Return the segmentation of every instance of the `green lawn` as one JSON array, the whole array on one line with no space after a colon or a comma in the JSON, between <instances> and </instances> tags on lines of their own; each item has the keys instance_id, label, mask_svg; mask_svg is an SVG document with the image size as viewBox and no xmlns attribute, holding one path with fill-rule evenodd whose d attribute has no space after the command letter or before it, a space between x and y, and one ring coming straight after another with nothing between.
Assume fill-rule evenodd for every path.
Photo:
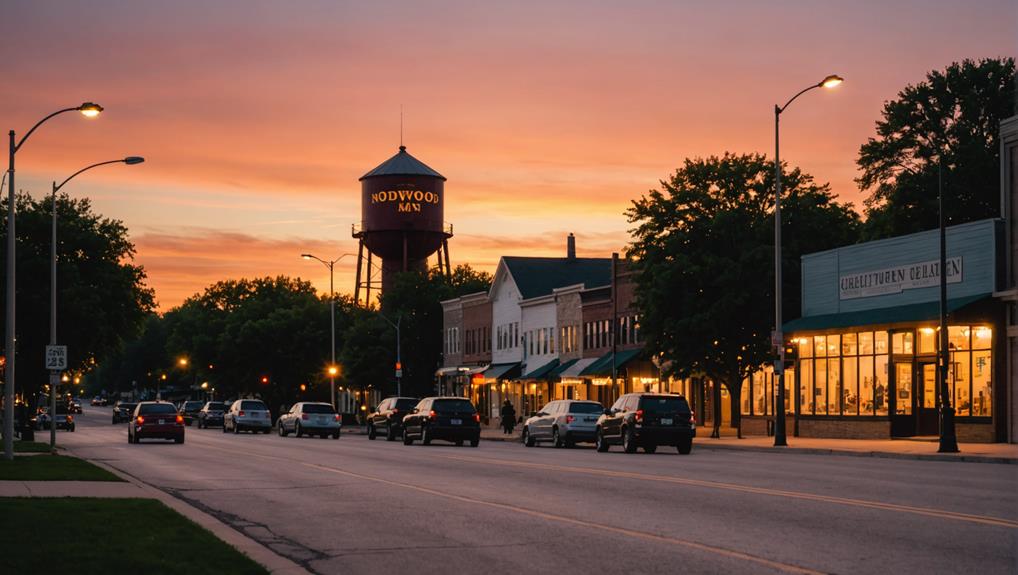
<instances>
[{"instance_id":1,"label":"green lawn","mask_svg":"<svg viewBox=\"0 0 1018 575\"><path fill-rule=\"evenodd\" d=\"M45 481L122 481L119 477L86 461L69 456L53 455L44 454L32 456L17 456L11 461L0 459L0 480Z\"/></svg>"},{"instance_id":2,"label":"green lawn","mask_svg":"<svg viewBox=\"0 0 1018 575\"><path fill-rule=\"evenodd\" d=\"M5 534L0 539L0 573L67 573L107 575L111 573L247 574L268 574L265 569L206 530L155 500L137 499L48 498L0 498L0 530Z\"/></svg>"},{"instance_id":3,"label":"green lawn","mask_svg":"<svg viewBox=\"0 0 1018 575\"><path fill-rule=\"evenodd\" d=\"M29 441L14 441L14 453L45 453L50 451L49 443Z\"/></svg>"}]
</instances>

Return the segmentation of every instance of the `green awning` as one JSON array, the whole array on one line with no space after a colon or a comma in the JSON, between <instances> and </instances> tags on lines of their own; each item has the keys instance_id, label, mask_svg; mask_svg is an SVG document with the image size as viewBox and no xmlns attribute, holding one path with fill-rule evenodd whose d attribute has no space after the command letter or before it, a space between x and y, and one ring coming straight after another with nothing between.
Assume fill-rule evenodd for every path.
<instances>
[{"instance_id":1,"label":"green awning","mask_svg":"<svg viewBox=\"0 0 1018 575\"><path fill-rule=\"evenodd\" d=\"M579 361L579 359L572 359L560 364L549 374L553 377L560 377L562 373Z\"/></svg>"},{"instance_id":2,"label":"green awning","mask_svg":"<svg viewBox=\"0 0 1018 575\"><path fill-rule=\"evenodd\" d=\"M930 321L939 319L939 301L934 301L896 307L804 317L783 324L783 333L790 333L878 325L887 325ZM947 300L947 312L951 313L973 303L991 296L990 293Z\"/></svg>"},{"instance_id":3,"label":"green awning","mask_svg":"<svg viewBox=\"0 0 1018 575\"><path fill-rule=\"evenodd\" d=\"M555 368L559 366L559 360L556 358L533 370L521 378L526 380L535 379L542 379L549 375Z\"/></svg>"},{"instance_id":4,"label":"green awning","mask_svg":"<svg viewBox=\"0 0 1018 575\"><path fill-rule=\"evenodd\" d=\"M613 363L612 354L609 352L587 367L580 375L582 376L611 375ZM615 354L614 364L616 371L627 363L642 353L643 348L621 351Z\"/></svg>"},{"instance_id":5,"label":"green awning","mask_svg":"<svg viewBox=\"0 0 1018 575\"><path fill-rule=\"evenodd\" d=\"M482 373L485 380L497 380L510 379L516 376L520 373L520 363L507 363L505 364L493 364Z\"/></svg>"}]
</instances>

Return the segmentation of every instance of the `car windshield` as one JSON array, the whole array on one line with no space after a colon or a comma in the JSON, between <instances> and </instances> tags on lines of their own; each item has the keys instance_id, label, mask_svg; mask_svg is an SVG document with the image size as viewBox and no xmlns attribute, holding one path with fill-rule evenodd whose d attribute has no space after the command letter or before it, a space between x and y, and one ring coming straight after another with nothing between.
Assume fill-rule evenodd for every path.
<instances>
[{"instance_id":1,"label":"car windshield","mask_svg":"<svg viewBox=\"0 0 1018 575\"><path fill-rule=\"evenodd\" d=\"M66 414L68 413L68 409L66 405L64 404L58 404L56 407L56 414L60 415L62 414Z\"/></svg>"},{"instance_id":2,"label":"car windshield","mask_svg":"<svg viewBox=\"0 0 1018 575\"><path fill-rule=\"evenodd\" d=\"M605 409L598 403L574 402L569 405L568 413L593 414L601 414Z\"/></svg>"},{"instance_id":3,"label":"car windshield","mask_svg":"<svg viewBox=\"0 0 1018 575\"><path fill-rule=\"evenodd\" d=\"M652 414L663 413L677 413L675 412L689 413L690 409L688 404L684 398L673 396L645 396L640 399L640 409Z\"/></svg>"},{"instance_id":4,"label":"car windshield","mask_svg":"<svg viewBox=\"0 0 1018 575\"><path fill-rule=\"evenodd\" d=\"M201 409L203 403L199 401L188 401L184 403L183 409L188 410L196 410Z\"/></svg>"},{"instance_id":5,"label":"car windshield","mask_svg":"<svg viewBox=\"0 0 1018 575\"><path fill-rule=\"evenodd\" d=\"M446 413L459 412L474 413L474 406L467 399L440 399L434 401L433 404L432 409L439 413Z\"/></svg>"},{"instance_id":6,"label":"car windshield","mask_svg":"<svg viewBox=\"0 0 1018 575\"><path fill-rule=\"evenodd\" d=\"M401 411L413 409L417 404L419 400L412 398L400 398L396 400L394 408Z\"/></svg>"},{"instance_id":7,"label":"car windshield","mask_svg":"<svg viewBox=\"0 0 1018 575\"><path fill-rule=\"evenodd\" d=\"M211 402L207 404L207 409L210 410L218 410L220 411L224 409L224 404L221 402Z\"/></svg>"},{"instance_id":8,"label":"car windshield","mask_svg":"<svg viewBox=\"0 0 1018 575\"><path fill-rule=\"evenodd\" d=\"M240 410L257 410L266 411L267 409L266 405L260 401L254 401L246 400L241 403Z\"/></svg>"},{"instance_id":9,"label":"car windshield","mask_svg":"<svg viewBox=\"0 0 1018 575\"><path fill-rule=\"evenodd\" d=\"M141 405L140 412L142 414L177 414L172 404L166 403L154 403L152 404L145 404Z\"/></svg>"},{"instance_id":10,"label":"car windshield","mask_svg":"<svg viewBox=\"0 0 1018 575\"><path fill-rule=\"evenodd\" d=\"M330 404L304 404L302 408L302 413L315 414L331 414L335 413L335 411Z\"/></svg>"}]
</instances>

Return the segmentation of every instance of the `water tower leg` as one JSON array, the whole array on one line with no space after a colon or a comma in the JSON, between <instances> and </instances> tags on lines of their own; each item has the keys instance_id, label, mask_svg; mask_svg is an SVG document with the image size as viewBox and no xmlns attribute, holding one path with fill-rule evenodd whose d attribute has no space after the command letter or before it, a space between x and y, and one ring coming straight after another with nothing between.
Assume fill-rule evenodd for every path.
<instances>
[{"instance_id":1,"label":"water tower leg","mask_svg":"<svg viewBox=\"0 0 1018 575\"><path fill-rule=\"evenodd\" d=\"M440 275L445 276L446 274L444 267L444 263L442 253L442 246L440 245L437 251L437 268Z\"/></svg>"},{"instance_id":2,"label":"water tower leg","mask_svg":"<svg viewBox=\"0 0 1018 575\"><path fill-rule=\"evenodd\" d=\"M448 244L447 239L443 239L442 245L443 247L442 253L445 259L445 268L447 276L451 276L451 271L449 255L448 250Z\"/></svg>"},{"instance_id":3,"label":"water tower leg","mask_svg":"<svg viewBox=\"0 0 1018 575\"><path fill-rule=\"evenodd\" d=\"M359 297L361 284L361 277L363 262L364 245L362 239L359 242L359 247L356 272L355 285L355 305L359 305L360 301Z\"/></svg>"},{"instance_id":4,"label":"water tower leg","mask_svg":"<svg viewBox=\"0 0 1018 575\"><path fill-rule=\"evenodd\" d=\"M372 277L372 252L368 249L367 262L367 279L366 284L365 303L366 307L369 307L371 302L370 297L371 293Z\"/></svg>"}]
</instances>

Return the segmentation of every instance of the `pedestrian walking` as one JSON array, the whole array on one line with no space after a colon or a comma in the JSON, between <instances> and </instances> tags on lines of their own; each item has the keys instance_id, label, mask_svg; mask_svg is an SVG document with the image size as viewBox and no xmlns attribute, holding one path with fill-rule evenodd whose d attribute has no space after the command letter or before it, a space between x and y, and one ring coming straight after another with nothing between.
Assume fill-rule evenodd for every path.
<instances>
[{"instance_id":1,"label":"pedestrian walking","mask_svg":"<svg viewBox=\"0 0 1018 575\"><path fill-rule=\"evenodd\" d=\"M501 408L500 414L504 434L512 434L516 423L516 412L511 402L507 398Z\"/></svg>"}]
</instances>

